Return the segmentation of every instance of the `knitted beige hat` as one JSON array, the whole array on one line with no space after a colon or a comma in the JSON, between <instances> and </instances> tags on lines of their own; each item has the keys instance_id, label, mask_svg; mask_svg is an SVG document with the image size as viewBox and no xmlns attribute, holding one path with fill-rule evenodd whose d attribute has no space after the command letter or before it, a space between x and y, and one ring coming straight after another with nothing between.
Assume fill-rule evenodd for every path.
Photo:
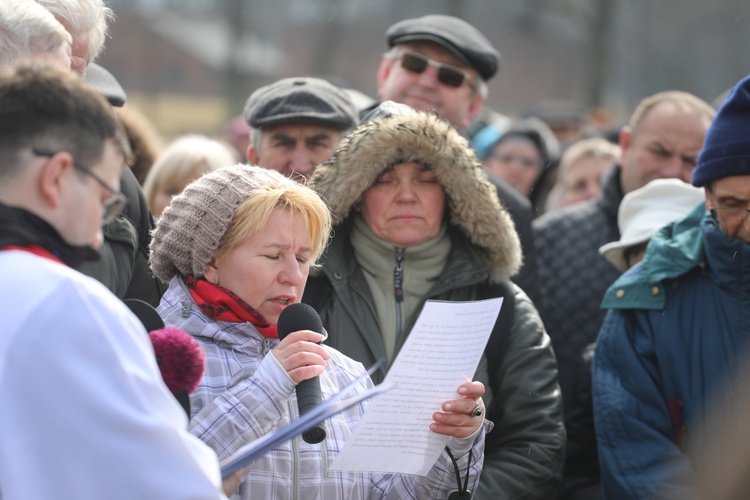
<instances>
[{"instance_id":1,"label":"knitted beige hat","mask_svg":"<svg viewBox=\"0 0 750 500\"><path fill-rule=\"evenodd\" d=\"M242 164L237 164L210 172L189 184L182 193L176 196L165 210L157 223L150 246L150 266L156 277L167 284L177 273L199 277L203 276L206 267L213 257L237 210L253 190L270 182L292 182L275 171Z\"/></svg>"}]
</instances>

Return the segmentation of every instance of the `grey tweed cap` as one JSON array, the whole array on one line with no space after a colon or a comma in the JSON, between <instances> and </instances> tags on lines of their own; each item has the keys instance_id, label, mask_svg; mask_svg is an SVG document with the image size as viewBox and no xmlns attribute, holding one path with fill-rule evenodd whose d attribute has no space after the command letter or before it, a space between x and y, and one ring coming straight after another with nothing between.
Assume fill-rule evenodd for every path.
<instances>
[{"instance_id":1,"label":"grey tweed cap","mask_svg":"<svg viewBox=\"0 0 750 500\"><path fill-rule=\"evenodd\" d=\"M500 61L500 55L489 40L476 28L462 19L451 16L434 14L400 21L391 26L386 33L386 39L389 47L411 41L431 41L444 47L469 66L474 68L485 81L491 79L499 69Z\"/></svg>"},{"instance_id":2,"label":"grey tweed cap","mask_svg":"<svg viewBox=\"0 0 750 500\"><path fill-rule=\"evenodd\" d=\"M283 79L258 89L248 98L244 110L244 117L251 126L259 129L270 126L292 123L307 123L323 125L342 130L355 126L358 122L358 114L348 94L341 89L323 79L308 77L296 77Z\"/></svg>"}]
</instances>

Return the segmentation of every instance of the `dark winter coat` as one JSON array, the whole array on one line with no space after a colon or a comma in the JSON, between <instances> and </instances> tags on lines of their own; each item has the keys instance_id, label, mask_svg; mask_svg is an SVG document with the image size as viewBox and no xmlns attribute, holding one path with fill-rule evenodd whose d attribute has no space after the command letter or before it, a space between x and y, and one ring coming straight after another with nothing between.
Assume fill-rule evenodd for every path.
<instances>
[{"instance_id":1,"label":"dark winter coat","mask_svg":"<svg viewBox=\"0 0 750 500\"><path fill-rule=\"evenodd\" d=\"M600 306L604 293L621 273L598 252L599 247L620 237L617 221L618 209L623 196L619 178L621 169L614 167L604 178L600 195L593 199L543 216L533 222L535 245L538 263L541 298L539 310L552 343L558 361L559 371L559 381L563 395L564 409L566 416L572 411L570 402L574 396L576 380L576 371L584 349L595 341L605 315Z\"/></svg>"},{"instance_id":2,"label":"dark winter coat","mask_svg":"<svg viewBox=\"0 0 750 500\"><path fill-rule=\"evenodd\" d=\"M702 205L685 218L661 229L651 240L643 261L624 274L607 292L603 306L610 310L600 333L594 358L593 385L595 424L602 468L602 484L607 498L698 498L693 481L703 468L698 465L705 458L705 451L718 445L698 424L716 407L734 408L740 387L724 393L723 386L737 370L747 351L750 329L750 244L726 236ZM734 424L746 428L746 416L744 412ZM726 438L735 439L737 434L728 430ZM732 377L733 381L742 384L742 380Z\"/></svg>"},{"instance_id":3,"label":"dark winter coat","mask_svg":"<svg viewBox=\"0 0 750 500\"><path fill-rule=\"evenodd\" d=\"M121 177L121 190L128 200L125 211L112 222L103 227L104 243L98 250L100 257L98 261L84 263L78 270L101 282L120 299L140 299L154 306L158 306L162 295L166 289L166 285L160 282L152 273L148 262L149 248L154 222L146 203L141 189L134 175L129 168L124 168Z\"/></svg>"},{"instance_id":4,"label":"dark winter coat","mask_svg":"<svg viewBox=\"0 0 750 500\"><path fill-rule=\"evenodd\" d=\"M557 490L562 470L564 434L554 354L536 309L523 291L508 282L521 263L520 245L510 217L500 204L493 186L485 178L480 165L467 143L449 124L432 115L418 114L375 119L366 123L346 137L330 159L317 168L313 176L314 187L327 201L334 217L334 238L322 259L322 269L308 280L304 300L316 305L329 334L327 343L368 366L386 355L371 291L352 248L350 234L353 208L362 195L385 169L400 162L415 162L431 166L447 195L447 219L451 248L444 269L404 326L396 342L397 354L427 299L450 300L469 300L498 296L503 288L511 292L509 324L496 324L493 334L499 345L490 367L485 357L476 376L487 385L488 418L496 424L486 441L485 464L476 498L552 498ZM386 367L372 378L378 382L384 377Z\"/></svg>"}]
</instances>

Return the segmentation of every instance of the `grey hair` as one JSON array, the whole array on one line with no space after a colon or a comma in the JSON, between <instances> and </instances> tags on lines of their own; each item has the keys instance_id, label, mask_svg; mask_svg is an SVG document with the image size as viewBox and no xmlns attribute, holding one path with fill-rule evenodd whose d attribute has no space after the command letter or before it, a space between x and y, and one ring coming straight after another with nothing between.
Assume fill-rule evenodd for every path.
<instances>
[{"instance_id":1,"label":"grey hair","mask_svg":"<svg viewBox=\"0 0 750 500\"><path fill-rule=\"evenodd\" d=\"M14 0L10 1L0 2L0 65L7 65L19 59L25 58L40 53L55 53L64 43L71 43L71 36L50 12L32 0Z\"/></svg>"},{"instance_id":2,"label":"grey hair","mask_svg":"<svg viewBox=\"0 0 750 500\"><path fill-rule=\"evenodd\" d=\"M103 0L35 0L41 5L51 12L54 16L70 30L74 39L84 34L88 34L89 48L87 58L87 63L93 62L100 54L103 49L108 32L108 22L115 18L112 10L106 6Z\"/></svg>"},{"instance_id":3,"label":"grey hair","mask_svg":"<svg viewBox=\"0 0 750 500\"><path fill-rule=\"evenodd\" d=\"M250 143L253 147L255 151L256 155L260 155L261 149L262 137L263 131L254 127L249 131L249 137Z\"/></svg>"}]
</instances>

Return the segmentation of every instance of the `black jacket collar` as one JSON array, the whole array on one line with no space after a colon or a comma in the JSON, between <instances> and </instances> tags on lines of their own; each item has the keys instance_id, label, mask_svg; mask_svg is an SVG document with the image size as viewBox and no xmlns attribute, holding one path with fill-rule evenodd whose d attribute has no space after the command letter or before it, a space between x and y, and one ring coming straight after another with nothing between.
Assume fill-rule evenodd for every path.
<instances>
[{"instance_id":1,"label":"black jacket collar","mask_svg":"<svg viewBox=\"0 0 750 500\"><path fill-rule=\"evenodd\" d=\"M8 206L0 203L0 248L11 245L26 246L37 245L48 251L73 269L85 261L97 260L100 256L91 246L75 246L68 244L50 224L36 215L22 208Z\"/></svg>"}]
</instances>

